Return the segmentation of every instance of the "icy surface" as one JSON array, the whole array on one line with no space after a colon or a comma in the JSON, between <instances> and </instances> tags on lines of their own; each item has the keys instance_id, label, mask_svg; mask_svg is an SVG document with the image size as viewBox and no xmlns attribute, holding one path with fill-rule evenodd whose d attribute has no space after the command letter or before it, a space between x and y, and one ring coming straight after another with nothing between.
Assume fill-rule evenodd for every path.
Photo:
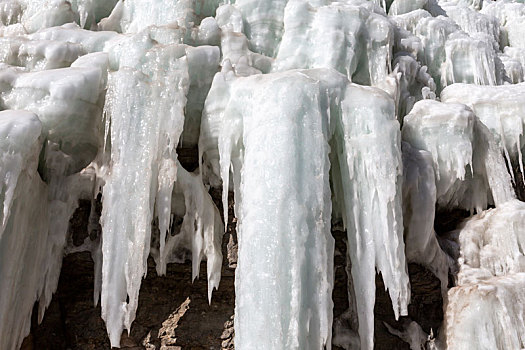
<instances>
[{"instance_id":1,"label":"icy surface","mask_svg":"<svg viewBox=\"0 0 525 350\"><path fill-rule=\"evenodd\" d=\"M447 347L457 349L470 349L474 343L478 349L498 349L523 348L525 344L523 318L525 314L524 304L525 300L523 289L525 283L523 246L524 242L525 207L523 202L514 200L470 218L457 233L460 246L458 286L449 290L449 303L447 307L445 326Z\"/></svg>"},{"instance_id":2,"label":"icy surface","mask_svg":"<svg viewBox=\"0 0 525 350\"><path fill-rule=\"evenodd\" d=\"M327 104L317 80L301 72L242 78L234 78L231 72L224 72L215 77L209 96L218 96L205 107L203 132L211 132L217 138L220 155L220 174L227 189L232 166L238 222L239 258L236 273L236 349L264 348L318 349L331 343L333 260L334 241L330 234L330 221L331 203L330 198L328 144L329 118L322 106ZM282 150L276 155L275 148ZM267 164L263 170L260 164Z\"/></svg>"},{"instance_id":3,"label":"icy surface","mask_svg":"<svg viewBox=\"0 0 525 350\"><path fill-rule=\"evenodd\" d=\"M287 3L284 18L284 33L273 69L277 71L298 68L333 68L346 75L351 79L356 82L368 85L374 85L385 79L391 69L390 65L393 40L393 27L385 17L368 10L361 6L349 5L338 3L315 7L307 2L292 0ZM324 45L315 45L322 42Z\"/></svg>"},{"instance_id":4,"label":"icy surface","mask_svg":"<svg viewBox=\"0 0 525 350\"><path fill-rule=\"evenodd\" d=\"M416 262L426 267L440 279L442 291L445 295L448 282L448 272L453 260L440 248L437 236L434 231L434 225L436 198L436 190L435 173L433 165L432 154L424 150L419 150L411 147L409 143L404 142L402 146L404 171L403 192L403 216L405 232L406 250L406 257L409 262Z\"/></svg>"},{"instance_id":5,"label":"icy surface","mask_svg":"<svg viewBox=\"0 0 525 350\"><path fill-rule=\"evenodd\" d=\"M165 271L165 257L166 233L170 225L173 185L177 178L176 146L182 131L184 120L184 106L189 85L188 62L184 45L156 46L143 55L144 63L137 70L139 62L127 57L127 61L120 60L120 69L110 75L106 99L107 127L111 164L103 192L103 208L101 220L103 233L102 248L103 255L102 278L102 316L106 323L112 346L119 346L121 333L124 327L129 330L135 317L141 280L145 273L151 238L151 223L154 217L158 217L160 233L160 272ZM222 225L215 229L214 211L210 200L193 199L194 203L189 203L191 196L203 197L204 189L192 184L187 175L181 175L186 187L188 222L184 229L198 236L192 244L194 267L194 279L197 275L202 255L209 255L209 290L218 287L220 276L220 265L213 256L220 256L214 232L221 233Z\"/></svg>"},{"instance_id":6,"label":"icy surface","mask_svg":"<svg viewBox=\"0 0 525 350\"><path fill-rule=\"evenodd\" d=\"M330 349L332 341L346 348L374 349L375 273L380 272L389 293L395 317L407 314L410 297L407 262L420 263L441 279L441 290L448 299L444 327L438 333L442 348L524 349L522 215L523 203L516 200L512 184L519 190L524 171L522 158L525 103L525 3L517 0L343 0L238 0L233 3L214 0L0 0L0 281L0 349L17 349L28 333L33 305L38 300L39 321L56 290L63 254L88 249L95 262L95 305L101 296L102 311L112 346L119 346L122 330L131 328L149 255L153 256L158 274L165 274L167 265L192 259L193 278L199 277L201 261L205 259L209 301L220 280L222 235L227 218L228 190L234 190L240 257L236 271L235 344L238 349ZM102 193L102 237L65 251L69 219L80 197L94 201ZM331 228L346 229L349 308L332 328L334 241ZM460 229L440 238L434 230L436 208L446 210L466 209L472 215ZM428 339L417 323L410 323L404 331L392 331L416 348ZM198 156L199 168L189 173L178 161L177 148L192 149ZM222 187L224 213L219 213L207 190ZM457 271L457 286L447 291L449 270ZM90 227L98 224L92 214Z\"/></svg>"},{"instance_id":7,"label":"icy surface","mask_svg":"<svg viewBox=\"0 0 525 350\"><path fill-rule=\"evenodd\" d=\"M489 203L500 204L514 197L510 177L507 173L504 161L490 133L479 121L471 110L465 105L426 100L416 103L410 114L405 117L403 128L403 140L409 143L412 147L429 152L432 157L435 176L436 196L437 203L445 207L460 207L471 211L476 210L480 211L486 208Z\"/></svg>"},{"instance_id":8,"label":"icy surface","mask_svg":"<svg viewBox=\"0 0 525 350\"><path fill-rule=\"evenodd\" d=\"M461 84L457 84L449 87L443 91L441 97L443 102L461 102L471 107L481 121L494 135L497 143L506 156L509 163L511 159L519 162L520 168L523 174L522 155L524 122L525 94L525 84L521 84L492 87L484 86L473 86Z\"/></svg>"},{"instance_id":9,"label":"icy surface","mask_svg":"<svg viewBox=\"0 0 525 350\"><path fill-rule=\"evenodd\" d=\"M356 296L359 321L359 331L362 349L373 349L373 312L375 289L375 283L372 277L376 269L381 272L385 285L389 292L395 316L406 315L410 294L402 234L401 179L402 169L399 124L395 118L395 110L393 102L389 96L381 90L351 84L346 91L342 104L341 123L336 131L336 149L341 177L335 180L342 188L343 199L338 198L338 203L343 207L343 219L348 232L350 258L352 262L352 275ZM377 221L376 213L382 219ZM384 242L389 242L386 248Z\"/></svg>"},{"instance_id":10,"label":"icy surface","mask_svg":"<svg viewBox=\"0 0 525 350\"><path fill-rule=\"evenodd\" d=\"M40 266L45 263L46 251L38 248L46 246L48 235L48 220L46 208L47 196L46 187L37 173L38 157L41 147L41 123L33 113L22 111L1 111L0 116L0 204L0 276L2 281L0 288L0 347L7 349L18 349L24 336L29 332L31 311L35 296L41 294L43 283ZM28 204L29 210L25 209Z\"/></svg>"},{"instance_id":11,"label":"icy surface","mask_svg":"<svg viewBox=\"0 0 525 350\"><path fill-rule=\"evenodd\" d=\"M239 260L236 275L236 346L247 349L262 343L271 348L317 348L330 343L332 268L333 240L330 236L327 213L331 206L328 185L329 171L328 142L333 142L332 172L336 183L336 212L342 214L348 231L352 272L357 298L363 302L358 307L361 342L363 348L373 348L373 308L375 296L374 272L376 267L381 271L393 302L396 315L405 314L409 295L403 243L400 188L401 182L401 161L399 125L395 119L393 99L380 90L349 84L344 76L329 70L309 70L241 78L226 70L216 76L205 108L200 147L215 173L221 176L225 188L233 180L238 218ZM377 209L385 219L379 221L356 210L360 207ZM291 300L308 303L310 310L298 309ZM271 175L273 165L282 171L274 184ZM315 338L302 332L313 327L321 331ZM286 197L294 212L283 211L281 204ZM290 154L302 154L302 147L309 151L297 160ZM260 161L267 165L266 171L258 172ZM322 187L313 186L320 178L326 180ZM383 157L382 167L377 169L378 155ZM318 316L305 320L303 312ZM382 243L386 240L391 242L385 252ZM292 182L297 177L302 178L305 184ZM293 101L296 109L290 110L288 101ZM278 156L272 150L276 148L283 150ZM269 84L279 88L275 91L267 88ZM275 309L284 311L278 315L273 314ZM260 105L268 106L260 114ZM266 183L263 191L255 189ZM285 106L274 101L287 101ZM303 203L310 202L308 211ZM282 213L280 221L273 219ZM278 338L268 334L282 334Z\"/></svg>"},{"instance_id":12,"label":"icy surface","mask_svg":"<svg viewBox=\"0 0 525 350\"><path fill-rule=\"evenodd\" d=\"M44 310L50 304L52 295L57 286L62 259L62 251L65 243L68 220L76 206L77 190L75 177L64 177L64 173L59 171L61 160L56 161L57 168L52 169L48 185L43 182L37 170L42 147L43 135L43 125L35 114L27 111L15 111L8 110L0 112L0 167L1 171L0 196L1 209L0 234L0 277L2 281L0 288L0 344L3 349L18 349L23 339L29 332L32 308L35 301L39 300L39 308L38 321L42 320ZM49 160L53 155L53 151L48 150L46 156Z\"/></svg>"}]
</instances>

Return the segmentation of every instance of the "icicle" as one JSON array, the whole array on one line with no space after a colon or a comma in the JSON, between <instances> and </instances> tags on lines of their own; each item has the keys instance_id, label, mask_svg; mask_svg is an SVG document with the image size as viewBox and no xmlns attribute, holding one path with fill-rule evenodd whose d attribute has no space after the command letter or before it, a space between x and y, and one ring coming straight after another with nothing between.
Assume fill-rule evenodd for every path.
<instances>
[{"instance_id":1,"label":"icicle","mask_svg":"<svg viewBox=\"0 0 525 350\"><path fill-rule=\"evenodd\" d=\"M505 153L507 158L507 166L512 169L511 160L519 159L523 141L524 119L525 103L523 103L525 94L525 83L520 84L497 86L477 86L465 84L455 84L444 89L441 96L442 102L448 102L463 103L471 107L474 112L479 119L493 134L497 145L501 153Z\"/></svg>"},{"instance_id":2,"label":"icicle","mask_svg":"<svg viewBox=\"0 0 525 350\"><path fill-rule=\"evenodd\" d=\"M391 298L395 316L406 315L410 294L407 269L404 252L401 198L402 169L399 125L396 119L394 101L381 90L349 84L341 104L341 120L335 136L338 147L339 176L343 186L344 200L344 209L343 216L348 235L349 247L349 255L352 262L352 276L355 288L359 321L359 333L361 340L361 349L373 349L374 320L373 311L375 299L375 274L376 266L382 276Z\"/></svg>"},{"instance_id":3,"label":"icicle","mask_svg":"<svg viewBox=\"0 0 525 350\"><path fill-rule=\"evenodd\" d=\"M34 301L42 292L46 260L48 233L47 187L37 173L38 156L41 148L41 124L36 115L25 111L1 111L0 116L0 207L2 217L0 231L0 295L0 349L18 349L24 337L29 333L31 314Z\"/></svg>"},{"instance_id":4,"label":"icicle","mask_svg":"<svg viewBox=\"0 0 525 350\"><path fill-rule=\"evenodd\" d=\"M171 74L161 75L165 67L155 66L156 58L168 57L177 51L177 47L169 47L163 51L151 52L151 63L145 65L143 69L151 72L151 82L141 73L125 67L110 76L106 110L111 119L111 170L103 190L103 210L102 214L103 240L102 244L103 256L102 313L107 325L112 345L118 347L122 330L124 326L129 330L135 316L141 280L146 271L154 203L158 195L158 210L164 237L168 227L171 201L171 190L176 173L174 169L175 146L182 131L183 117L183 109L187 87L187 67L184 59L171 61Z\"/></svg>"},{"instance_id":5,"label":"icicle","mask_svg":"<svg viewBox=\"0 0 525 350\"><path fill-rule=\"evenodd\" d=\"M446 207L459 207L470 211L486 209L489 203L499 204L514 198L510 177L507 172L502 158L497 150L492 136L476 117L471 109L461 104L443 103L430 100L425 100L417 102L409 115L405 117L405 122L403 128L403 139L416 149L428 151L432 156L436 182L436 198L439 205ZM461 153L457 153L457 149L462 149Z\"/></svg>"}]
</instances>

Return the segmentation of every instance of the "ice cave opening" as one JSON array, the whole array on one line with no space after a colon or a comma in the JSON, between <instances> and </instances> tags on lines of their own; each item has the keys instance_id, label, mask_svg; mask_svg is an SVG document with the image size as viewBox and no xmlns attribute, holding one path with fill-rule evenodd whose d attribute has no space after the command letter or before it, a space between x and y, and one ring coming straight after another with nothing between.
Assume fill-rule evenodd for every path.
<instances>
[{"instance_id":1,"label":"ice cave opening","mask_svg":"<svg viewBox=\"0 0 525 350\"><path fill-rule=\"evenodd\" d=\"M329 349L525 349L525 136L525 1L515 0L0 0L0 349L229 349L248 350ZM73 324L84 317L92 325ZM54 343L46 342L44 333L52 335Z\"/></svg>"}]
</instances>

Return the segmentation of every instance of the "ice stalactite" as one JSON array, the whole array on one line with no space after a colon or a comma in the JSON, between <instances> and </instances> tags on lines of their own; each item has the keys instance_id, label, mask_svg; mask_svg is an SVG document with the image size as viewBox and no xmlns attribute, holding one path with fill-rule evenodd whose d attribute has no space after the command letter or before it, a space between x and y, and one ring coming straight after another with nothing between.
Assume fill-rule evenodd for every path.
<instances>
[{"instance_id":1,"label":"ice stalactite","mask_svg":"<svg viewBox=\"0 0 525 350\"><path fill-rule=\"evenodd\" d=\"M206 105L201 133L201 145L216 143L220 152L220 172L226 194L232 168L238 222L239 258L236 273L236 349L264 348L317 349L331 345L332 302L331 298L334 242L330 232L331 203L330 198L328 146L329 119L325 109L330 107L320 88L320 83L305 72L275 74L235 79L232 71L220 73L215 77L210 95L223 97ZM290 109L290 100L294 108Z\"/></svg>"},{"instance_id":2,"label":"ice stalactite","mask_svg":"<svg viewBox=\"0 0 525 350\"><path fill-rule=\"evenodd\" d=\"M501 63L493 49L493 43L489 42L484 38L480 39L469 35L462 31L458 25L449 17L426 17L421 19L415 28L414 33L422 42L423 48L417 57L424 65L428 66L428 70L436 82L438 92L448 85L455 83L465 83L483 85L494 85L501 84L503 79Z\"/></svg>"},{"instance_id":3,"label":"ice stalactite","mask_svg":"<svg viewBox=\"0 0 525 350\"><path fill-rule=\"evenodd\" d=\"M3 257L16 256L27 261L14 264L6 260L1 266L5 275L6 287L11 290L1 294L11 296L4 299L7 305L19 305L21 312L15 317L17 322L2 321L2 325L17 327L15 332L1 334L6 348L15 348L28 333L32 304L37 300L39 304L38 318L40 322L58 284L69 219L76 207L80 189L78 172L90 162L96 153L105 79L106 61L77 59L69 68L30 72L3 64L0 74L3 107L34 112L38 118L40 131L37 137L40 143L35 147L31 165L21 173L25 191L33 189L25 194L21 191L11 205L14 209L4 233L6 241L1 244ZM23 119L32 113L15 111L10 113L21 119L12 125L25 125ZM17 265L28 269L24 273L8 271ZM60 60L60 55L53 55L51 50L47 61ZM15 245L17 253L11 256L12 250L4 250ZM9 169L8 159L2 159L1 164ZM24 237L15 244L13 235ZM60 54L62 45L52 47ZM11 294L24 288L24 293ZM12 174L6 177L14 180L16 176ZM33 135L33 131L27 129L28 136ZM29 146L34 144L26 140Z\"/></svg>"},{"instance_id":4,"label":"ice stalactite","mask_svg":"<svg viewBox=\"0 0 525 350\"><path fill-rule=\"evenodd\" d=\"M376 269L382 274L385 285L389 292L396 318L400 315L406 315L410 296L409 283L404 251L401 197L402 169L399 125L396 119L394 101L381 90L351 84L347 88L341 103L340 121L335 129L336 151L340 174L335 175L335 181L341 185L343 200L337 201L343 205L342 215L348 235L349 247L349 256L352 262L352 276L357 303L361 349L373 349L374 319L373 312L375 297L375 282L374 277Z\"/></svg>"},{"instance_id":5,"label":"ice stalactite","mask_svg":"<svg viewBox=\"0 0 525 350\"><path fill-rule=\"evenodd\" d=\"M169 263L192 259L192 278L198 277L201 260L207 259L208 299L220 282L222 222L207 187L223 187L224 222L227 218L228 192L233 188L239 235L239 257L236 275L235 346L240 349L319 349L331 347L334 240L329 229L344 222L348 239L349 312L351 331L336 327L337 344L374 348L375 274L379 271L390 294L395 316L406 314L410 295L406 262L420 263L440 278L442 293L447 287L450 259L439 247L444 241L434 233L435 209L462 209L478 213L452 234L460 250L458 286L450 291L442 345L457 349L475 346L523 348L523 260L520 234L522 205L515 200L508 170L523 169L523 124L525 89L525 5L523 1L439 0L272 0L205 1L123 0L12 0L0 2L0 108L14 110L0 114L0 235L0 287L0 349L17 347L28 331L31 309L38 299L40 320L57 285L69 219L80 195L91 199L103 191L102 236L68 252L89 249L95 262L95 303L101 293L102 313L113 345L118 346L123 328L130 329L137 309L139 289L151 254L161 276ZM190 173L178 163L176 147L190 148L198 153L200 168ZM423 338L421 328L412 322L408 332L396 332L416 345ZM485 316L488 309L497 321Z\"/></svg>"},{"instance_id":6,"label":"ice stalactite","mask_svg":"<svg viewBox=\"0 0 525 350\"><path fill-rule=\"evenodd\" d=\"M163 204L171 209L171 214L183 218L180 231L173 235L162 234L162 227L160 227L159 248L156 244L152 249L151 254L157 264L157 272L160 276L165 274L167 264L177 262L184 262L188 251L192 261L192 279L198 278L201 260L206 257L207 263L208 297L210 304L213 290L218 288L221 276L222 253L221 249L223 224L220 219L220 215L204 185L200 174L193 174L188 172L177 162L177 176L173 191L172 204ZM156 241L158 237L153 237L152 242ZM157 208L160 202L158 200Z\"/></svg>"},{"instance_id":7,"label":"ice stalactite","mask_svg":"<svg viewBox=\"0 0 525 350\"><path fill-rule=\"evenodd\" d=\"M402 142L404 172L403 191L403 212L405 232L406 257L408 262L416 262L426 267L440 279L442 294L446 295L448 283L448 275L449 269L453 264L453 260L441 248L434 229L436 198L436 189L435 174L433 165L432 154L426 151L413 148L409 143Z\"/></svg>"},{"instance_id":8,"label":"ice stalactite","mask_svg":"<svg viewBox=\"0 0 525 350\"><path fill-rule=\"evenodd\" d=\"M517 162L522 173L524 172L522 156L524 123L523 120L525 104L523 98L525 95L525 84L521 83L522 84L497 86L493 87L485 86L474 86L462 84L455 84L446 88L443 92L441 97L443 102L459 102L468 105L474 112L479 119L492 133L501 152L504 153L509 167L512 168L511 161Z\"/></svg>"},{"instance_id":9,"label":"ice stalactite","mask_svg":"<svg viewBox=\"0 0 525 350\"><path fill-rule=\"evenodd\" d=\"M109 144L111 155L111 168L103 192L103 210L101 220L103 232L102 316L106 322L112 345L118 346L123 327L130 329L136 311L141 280L145 273L148 255L155 201L158 193L160 203L171 204L171 187L176 177L175 150L182 128L185 99L188 78L178 72L187 72L185 60L178 60L175 56L172 65L163 69L173 69L176 73L161 75L163 68L155 65L155 56L164 54L168 58L176 47L169 48L150 53L153 57L145 67L143 72L124 67L109 76L106 111L110 130ZM160 226L165 236L171 208L160 205Z\"/></svg>"},{"instance_id":10,"label":"ice stalactite","mask_svg":"<svg viewBox=\"0 0 525 350\"><path fill-rule=\"evenodd\" d=\"M29 331L33 303L38 300L38 322L40 322L58 284L69 219L77 205L80 188L78 174L66 176L69 164L68 157L53 143L49 140L48 131L49 124L43 119L39 120L35 114L25 111L2 111L0 121L4 152L1 161L9 172L2 177L8 181L1 187L2 201L2 224L0 232L0 276L3 282L0 288L2 299L0 303L0 345L7 349L18 348ZM44 174L47 182L42 181L40 174ZM40 163L45 164L44 168L38 169ZM45 159L45 163L39 158L42 154ZM25 143L21 149L19 142ZM46 146L42 150L43 142Z\"/></svg>"},{"instance_id":11,"label":"ice stalactite","mask_svg":"<svg viewBox=\"0 0 525 350\"><path fill-rule=\"evenodd\" d=\"M404 116L409 113L416 102L423 99L436 99L436 86L432 77L428 74L426 66L422 66L415 58L405 52L400 52L395 58L393 62L396 73L401 73L399 80L399 98L397 112L398 120L402 123Z\"/></svg>"},{"instance_id":12,"label":"ice stalactite","mask_svg":"<svg viewBox=\"0 0 525 350\"><path fill-rule=\"evenodd\" d=\"M236 213L238 217L239 259L236 274L236 347L249 348L263 344L270 348L319 348L330 344L332 264L333 240L330 235L330 199L328 146L331 139L340 140L333 152L338 164L332 164L337 211L343 213L348 232L353 281L357 300L362 348L373 348L373 308L375 296L375 267L381 272L390 293L396 315L406 314L409 293L403 239L400 189L402 172L399 125L395 117L393 100L381 90L349 84L345 77L331 70L308 70L242 78L227 69L215 77L203 117L200 146L208 165L223 181L223 188L228 188L232 177L235 190ZM295 110L285 109L281 101L294 101ZM297 308L296 303L309 304L308 310ZM386 219L378 221L373 214L377 211ZM316 316L305 318L305 312ZM268 106L259 113L261 105ZM281 170L276 174L273 165ZM282 334L278 338L269 334ZM302 203L309 203L308 209Z\"/></svg>"},{"instance_id":13,"label":"ice stalactite","mask_svg":"<svg viewBox=\"0 0 525 350\"><path fill-rule=\"evenodd\" d=\"M147 259L150 251L151 225L154 218L158 218L160 234L159 243L159 272L164 272L166 263L166 234L170 230L173 186L178 179L185 184L184 191L187 198L187 223L184 230L196 235L192 245L194 268L194 279L198 274L199 262L203 255L208 255L210 292L217 287L220 279L220 265L216 260L222 256L215 250L220 249L215 236L221 229L215 230L214 210L210 201L204 202L204 189L196 186L193 182L177 164L176 147L183 129L185 104L190 82L188 74L188 55L185 45L175 45L151 47L145 39L145 51L138 51L132 56L120 56L123 51L115 51L115 57L121 57L118 71L110 74L106 104L108 141L107 146L110 153L110 167L103 190L103 208L101 220L103 232L102 247L103 257L102 280L102 316L106 322L112 345L118 346L123 328L130 329L137 307L141 281L146 272ZM207 50L203 53L213 55L214 50ZM197 198L190 202L193 195Z\"/></svg>"},{"instance_id":14,"label":"ice stalactite","mask_svg":"<svg viewBox=\"0 0 525 350\"><path fill-rule=\"evenodd\" d=\"M47 187L37 174L38 158L42 144L41 135L42 126L37 116L33 113L20 111L1 111L0 116L0 148L1 152L0 189L0 275L1 281L0 290L0 347L7 349L18 349L24 336L29 332L31 314L34 301L41 294L44 282L40 267L45 264L47 250L41 248L47 246L49 218L47 211Z\"/></svg>"}]
</instances>

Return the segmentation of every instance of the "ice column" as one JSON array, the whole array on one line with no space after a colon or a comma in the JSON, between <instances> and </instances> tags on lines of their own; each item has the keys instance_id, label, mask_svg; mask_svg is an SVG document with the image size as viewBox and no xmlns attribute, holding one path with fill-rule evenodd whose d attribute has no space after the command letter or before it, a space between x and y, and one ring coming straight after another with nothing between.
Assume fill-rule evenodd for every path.
<instances>
[{"instance_id":1,"label":"ice column","mask_svg":"<svg viewBox=\"0 0 525 350\"><path fill-rule=\"evenodd\" d=\"M42 143L41 137L42 126L36 115L25 111L1 111L0 116L0 280L0 340L0 349L19 349L23 339L29 332L32 309L36 298L41 295L45 280L45 270L47 250L48 226L47 186L40 178L37 172L38 158Z\"/></svg>"},{"instance_id":2,"label":"ice column","mask_svg":"<svg viewBox=\"0 0 525 350\"><path fill-rule=\"evenodd\" d=\"M145 274L150 245L151 228L156 197L160 230L165 235L169 225L172 188L176 178L176 155L175 151L184 121L183 109L188 86L187 65L185 57L176 56L180 50L175 46L169 46L163 49L151 50L142 72L125 66L109 76L106 110L110 132L108 139L111 155L111 169L103 190L103 208L101 220L103 231L102 316L106 323L112 346L118 346L124 325L129 331L136 311L141 280ZM161 66L162 62L169 62L167 66Z\"/></svg>"},{"instance_id":3,"label":"ice column","mask_svg":"<svg viewBox=\"0 0 525 350\"><path fill-rule=\"evenodd\" d=\"M242 78L235 78L230 70L215 76L210 95L223 98L208 101L205 109L201 143L204 147L216 137L218 143L223 189L227 191L231 167L236 194L236 214L238 218L239 258L236 273L236 349L320 349L331 344L333 257L334 241L330 232L331 204L329 178L329 160L327 100L320 87L319 81L301 72L280 73Z\"/></svg>"},{"instance_id":4,"label":"ice column","mask_svg":"<svg viewBox=\"0 0 525 350\"><path fill-rule=\"evenodd\" d=\"M341 173L336 175L334 181L338 182L343 194L343 217L349 239L349 253L352 264L352 275L357 303L361 349L372 349L374 332L375 274L377 269L382 275L385 285L389 292L396 318L407 313L407 305L410 299L409 282L404 252L402 207L401 202L402 169L399 125L396 119L394 101L380 89L349 84L341 104L341 119L336 128L336 152Z\"/></svg>"}]
</instances>

